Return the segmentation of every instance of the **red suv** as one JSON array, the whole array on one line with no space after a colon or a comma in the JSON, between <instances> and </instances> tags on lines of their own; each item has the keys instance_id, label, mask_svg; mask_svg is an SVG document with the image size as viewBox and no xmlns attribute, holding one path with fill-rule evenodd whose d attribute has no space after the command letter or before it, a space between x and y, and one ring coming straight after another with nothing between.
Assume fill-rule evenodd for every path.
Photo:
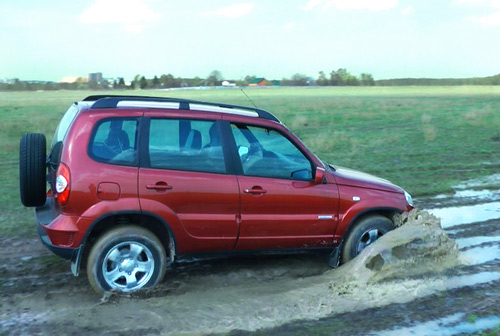
<instances>
[{"instance_id":1,"label":"red suv","mask_svg":"<svg viewBox=\"0 0 500 336\"><path fill-rule=\"evenodd\" d=\"M127 292L153 286L162 280L167 268L172 262L193 254L220 252L235 254L251 251L288 251L324 249L329 252L329 263L334 266L354 258L361 250L394 227L394 215L413 209L411 196L402 189L385 180L359 172L329 165L321 161L273 115L261 109L180 99L126 96L90 96L70 107L58 125L47 158L45 138L42 134L24 134L20 144L20 187L22 204L36 207L38 229L42 242L57 255L72 260L71 271L77 276L81 265L85 264L90 283L97 292L113 290ZM47 180L51 188L46 191Z\"/></svg>"}]
</instances>

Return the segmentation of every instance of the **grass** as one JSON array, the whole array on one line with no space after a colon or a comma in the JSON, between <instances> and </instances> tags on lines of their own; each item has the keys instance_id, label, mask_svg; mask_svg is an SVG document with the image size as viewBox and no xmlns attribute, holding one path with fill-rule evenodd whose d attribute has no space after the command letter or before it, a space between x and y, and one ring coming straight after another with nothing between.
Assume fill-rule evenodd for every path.
<instances>
[{"instance_id":1,"label":"grass","mask_svg":"<svg viewBox=\"0 0 500 336\"><path fill-rule=\"evenodd\" d=\"M431 195L451 191L451 187L461 181L498 172L500 167L500 87L460 87L449 87L284 88L274 89L247 89L246 93L258 107L268 110L278 117L322 159L333 164L357 169L384 177L403 187L415 196ZM49 142L60 118L70 104L96 92L68 91L47 92L0 92L0 166L4 172L0 175L0 236L21 236L34 231L32 210L23 208L19 202L18 171L18 152L19 140L23 133L38 132L46 134ZM129 91L121 92L127 94L170 96L245 105L252 105L240 90L230 90Z\"/></svg>"}]
</instances>

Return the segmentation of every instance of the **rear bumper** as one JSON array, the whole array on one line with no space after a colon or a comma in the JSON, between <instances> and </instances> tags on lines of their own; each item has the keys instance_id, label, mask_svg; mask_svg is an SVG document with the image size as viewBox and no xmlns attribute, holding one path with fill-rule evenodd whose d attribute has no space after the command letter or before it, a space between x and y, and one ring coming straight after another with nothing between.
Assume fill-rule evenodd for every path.
<instances>
[{"instance_id":1,"label":"rear bumper","mask_svg":"<svg viewBox=\"0 0 500 336\"><path fill-rule=\"evenodd\" d=\"M38 232L42 242L46 247L59 257L73 261L75 261L79 253L80 249L80 248L59 247L52 244L46 232L39 226L38 227Z\"/></svg>"},{"instance_id":2,"label":"rear bumper","mask_svg":"<svg viewBox=\"0 0 500 336\"><path fill-rule=\"evenodd\" d=\"M35 209L35 218L39 235L43 244L57 256L74 261L77 257L81 248L72 246L77 229L74 223L73 218L61 215L57 206L56 206L52 197L48 197L46 203L42 206Z\"/></svg>"}]
</instances>

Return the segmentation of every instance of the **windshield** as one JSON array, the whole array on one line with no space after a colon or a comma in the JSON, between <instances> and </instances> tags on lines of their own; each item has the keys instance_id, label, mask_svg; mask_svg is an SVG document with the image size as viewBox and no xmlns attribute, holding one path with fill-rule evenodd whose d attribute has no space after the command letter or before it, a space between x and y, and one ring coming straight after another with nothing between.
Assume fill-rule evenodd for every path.
<instances>
[{"instance_id":1,"label":"windshield","mask_svg":"<svg viewBox=\"0 0 500 336\"><path fill-rule=\"evenodd\" d=\"M54 136L51 143L51 148L53 148L56 143L62 141L63 141L64 138L68 130L78 111L78 108L76 104L73 104L66 112L60 122L57 128L56 129Z\"/></svg>"}]
</instances>

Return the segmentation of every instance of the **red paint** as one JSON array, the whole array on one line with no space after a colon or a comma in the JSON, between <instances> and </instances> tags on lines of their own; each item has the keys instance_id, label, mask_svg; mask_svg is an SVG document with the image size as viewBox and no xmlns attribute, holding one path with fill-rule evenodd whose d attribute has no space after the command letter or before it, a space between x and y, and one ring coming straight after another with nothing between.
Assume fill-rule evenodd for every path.
<instances>
[{"instance_id":1,"label":"red paint","mask_svg":"<svg viewBox=\"0 0 500 336\"><path fill-rule=\"evenodd\" d=\"M46 197L57 197L61 205L52 209L54 213L60 213L51 223L39 225L47 234L52 244L57 247L79 247L90 232L104 218L118 214L134 214L137 225L148 225L148 221L139 218L155 217L166 225L175 238L177 253L290 248L333 247L339 244L348 227L361 214L372 211L404 212L412 208L406 201L403 190L388 182L342 170L336 170L328 168L312 153L283 125L273 120L223 113L172 109L130 108L91 109L81 104L81 109L70 128L64 142L58 172L68 176L69 185L65 194L48 193ZM234 122L275 129L291 141L311 163L313 178L308 181L267 177L244 176L237 168L239 157L234 147L227 147L226 158L229 169L226 173L211 173L194 171L148 168L146 161L141 161L140 165L124 165L100 162L89 155L89 141L98 124L108 118L134 118L144 127L136 131L145 132L148 118L188 118L203 120L219 121L225 137L225 147L231 133L228 122ZM139 155L147 148L137 148L137 158L145 158ZM360 201L353 201L354 196L359 197Z\"/></svg>"}]
</instances>

